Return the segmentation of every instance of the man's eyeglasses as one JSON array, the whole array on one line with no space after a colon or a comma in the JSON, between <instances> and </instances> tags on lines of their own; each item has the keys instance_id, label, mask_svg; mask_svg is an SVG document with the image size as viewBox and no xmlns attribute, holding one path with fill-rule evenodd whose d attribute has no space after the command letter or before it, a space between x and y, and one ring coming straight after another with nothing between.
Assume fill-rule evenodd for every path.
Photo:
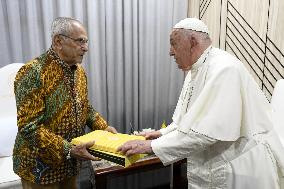
<instances>
[{"instance_id":1,"label":"man's eyeglasses","mask_svg":"<svg viewBox=\"0 0 284 189\"><path fill-rule=\"evenodd\" d=\"M83 45L87 44L88 46L88 39L79 38L75 39L69 36L62 34L58 34L60 35L70 39L81 45Z\"/></svg>"}]
</instances>

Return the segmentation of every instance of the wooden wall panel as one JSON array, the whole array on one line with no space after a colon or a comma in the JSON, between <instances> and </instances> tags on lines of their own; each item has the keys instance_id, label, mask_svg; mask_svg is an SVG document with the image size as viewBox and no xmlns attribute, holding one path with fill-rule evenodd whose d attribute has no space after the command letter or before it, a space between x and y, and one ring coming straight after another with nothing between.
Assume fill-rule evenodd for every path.
<instances>
[{"instance_id":1,"label":"wooden wall panel","mask_svg":"<svg viewBox=\"0 0 284 189\"><path fill-rule=\"evenodd\" d=\"M189 0L188 7L188 17L194 17L199 18L199 6L200 0Z\"/></svg>"},{"instance_id":2,"label":"wooden wall panel","mask_svg":"<svg viewBox=\"0 0 284 189\"><path fill-rule=\"evenodd\" d=\"M269 10L268 29L267 33L266 54L265 64L264 68L265 76L263 80L264 86L264 90L266 94L270 94L271 89L275 84L277 80L284 77L284 37L283 33L284 29L284 0L271 0L270 3Z\"/></svg>"},{"instance_id":3,"label":"wooden wall panel","mask_svg":"<svg viewBox=\"0 0 284 189\"><path fill-rule=\"evenodd\" d=\"M252 27L259 37L265 40L267 31L268 13L269 4L269 0L236 0L229 0L229 2L240 14L249 25L251 27Z\"/></svg>"},{"instance_id":4,"label":"wooden wall panel","mask_svg":"<svg viewBox=\"0 0 284 189\"><path fill-rule=\"evenodd\" d=\"M189 0L189 8L188 17L198 17L204 21L208 26L214 46L221 48L237 56L245 65L251 73L268 98L270 100L274 86L277 80L284 77L284 36L281 31L284 31L284 11L284 1L278 0L237 0L239 1L231 0Z\"/></svg>"},{"instance_id":5,"label":"wooden wall panel","mask_svg":"<svg viewBox=\"0 0 284 189\"><path fill-rule=\"evenodd\" d=\"M252 74L259 85L262 86L263 80L263 76L265 53L265 45L267 29L268 7L269 7L266 0L258 0L259 4L254 0L247 2L244 0L235 1L231 0L226 1L227 6L226 7L227 11L225 29L225 49L231 52L237 56L245 65ZM259 17L256 17L254 13L248 11L250 6L253 12L255 8L260 8Z\"/></svg>"},{"instance_id":6,"label":"wooden wall panel","mask_svg":"<svg viewBox=\"0 0 284 189\"><path fill-rule=\"evenodd\" d=\"M207 25L210 32L210 36L212 40L213 45L217 47L219 47L220 29L220 23L221 5L221 0L213 0L215 1L207 0L202 0L204 1L200 1L200 5L199 12L200 17Z\"/></svg>"}]
</instances>

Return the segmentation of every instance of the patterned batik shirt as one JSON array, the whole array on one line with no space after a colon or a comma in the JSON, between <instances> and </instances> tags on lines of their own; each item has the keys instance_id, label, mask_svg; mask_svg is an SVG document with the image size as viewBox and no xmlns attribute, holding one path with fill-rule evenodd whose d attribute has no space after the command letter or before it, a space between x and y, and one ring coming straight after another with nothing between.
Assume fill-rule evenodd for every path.
<instances>
[{"instance_id":1,"label":"patterned batik shirt","mask_svg":"<svg viewBox=\"0 0 284 189\"><path fill-rule=\"evenodd\" d=\"M106 122L89 104L87 93L87 81L85 73L81 65L69 66L59 58L53 50L49 49L48 51L37 58L25 64L18 72L14 84L14 88L16 99L18 132L15 143L13 154L13 166L14 172L24 179L33 183L46 184L57 182L77 174L79 168L79 164L78 160L72 158L68 160L67 156L71 146L70 141L74 138L82 135L86 125L93 130L104 129L108 126Z\"/></svg>"}]
</instances>

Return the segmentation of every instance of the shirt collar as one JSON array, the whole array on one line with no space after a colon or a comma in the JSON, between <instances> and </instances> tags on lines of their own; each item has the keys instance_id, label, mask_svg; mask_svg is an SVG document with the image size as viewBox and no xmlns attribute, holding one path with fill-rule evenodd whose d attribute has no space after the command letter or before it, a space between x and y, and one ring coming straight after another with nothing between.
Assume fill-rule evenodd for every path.
<instances>
[{"instance_id":1,"label":"shirt collar","mask_svg":"<svg viewBox=\"0 0 284 189\"><path fill-rule=\"evenodd\" d=\"M212 48L211 44L203 53L199 58L192 66L192 70L196 70L197 69L201 66L202 66L202 65L205 61L209 53Z\"/></svg>"},{"instance_id":2,"label":"shirt collar","mask_svg":"<svg viewBox=\"0 0 284 189\"><path fill-rule=\"evenodd\" d=\"M58 55L51 46L48 51L48 55L49 53L56 61L57 59L57 63L58 62L63 65L63 66L68 67L72 70L76 70L77 68L77 64L70 66L58 56Z\"/></svg>"}]
</instances>

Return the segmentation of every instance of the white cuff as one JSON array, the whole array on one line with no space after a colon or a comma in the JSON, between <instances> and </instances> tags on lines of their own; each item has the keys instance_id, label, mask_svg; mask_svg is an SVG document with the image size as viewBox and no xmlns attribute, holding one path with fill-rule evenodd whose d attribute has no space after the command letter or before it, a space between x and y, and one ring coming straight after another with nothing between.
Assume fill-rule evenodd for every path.
<instances>
[{"instance_id":1,"label":"white cuff","mask_svg":"<svg viewBox=\"0 0 284 189\"><path fill-rule=\"evenodd\" d=\"M160 129L159 131L160 131L162 135L165 135L171 132L176 129L177 129L177 125L173 122L165 128Z\"/></svg>"}]
</instances>

